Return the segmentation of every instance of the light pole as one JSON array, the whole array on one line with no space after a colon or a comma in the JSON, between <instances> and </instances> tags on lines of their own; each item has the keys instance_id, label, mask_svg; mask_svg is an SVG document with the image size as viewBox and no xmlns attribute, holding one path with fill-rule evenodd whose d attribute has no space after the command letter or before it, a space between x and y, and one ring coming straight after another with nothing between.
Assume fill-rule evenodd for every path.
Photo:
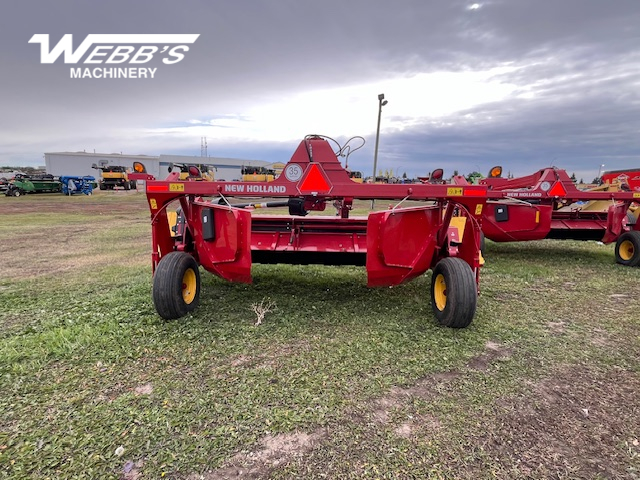
<instances>
[{"instance_id":1,"label":"light pole","mask_svg":"<svg viewBox=\"0 0 640 480\"><path fill-rule=\"evenodd\" d=\"M386 105L389 102L386 100L384 100L384 94L382 93L378 95L379 104L377 125L375 146L374 151L373 177L373 182L375 185L376 181L377 159L378 155L379 137L380 132L381 114L382 107ZM371 207L373 209L375 200L372 200Z\"/></svg>"},{"instance_id":2,"label":"light pole","mask_svg":"<svg viewBox=\"0 0 640 480\"><path fill-rule=\"evenodd\" d=\"M376 139L374 153L374 157L373 174L374 182L375 184L377 166L377 162L379 141L380 130L381 118L381 113L382 107L388 103L388 101L384 99L384 94L379 94L378 97L379 103L378 118L377 122Z\"/></svg>"}]
</instances>

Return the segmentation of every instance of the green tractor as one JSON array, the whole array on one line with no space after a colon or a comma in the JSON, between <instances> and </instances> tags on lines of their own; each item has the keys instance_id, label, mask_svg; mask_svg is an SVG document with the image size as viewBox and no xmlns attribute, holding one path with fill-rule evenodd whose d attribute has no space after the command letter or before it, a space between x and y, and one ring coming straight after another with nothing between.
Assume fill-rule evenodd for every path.
<instances>
[{"instance_id":1,"label":"green tractor","mask_svg":"<svg viewBox=\"0 0 640 480\"><path fill-rule=\"evenodd\" d=\"M54 176L49 174L40 174L30 175L18 174L8 185L5 191L5 195L17 197L29 193L54 193L61 192L62 186L58 179L54 178Z\"/></svg>"}]
</instances>

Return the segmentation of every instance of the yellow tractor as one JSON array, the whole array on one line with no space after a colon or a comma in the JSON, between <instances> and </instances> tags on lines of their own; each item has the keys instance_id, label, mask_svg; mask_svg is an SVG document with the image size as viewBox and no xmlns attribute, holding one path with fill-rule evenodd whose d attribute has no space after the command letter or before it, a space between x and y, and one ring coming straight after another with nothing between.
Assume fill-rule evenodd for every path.
<instances>
[{"instance_id":1,"label":"yellow tractor","mask_svg":"<svg viewBox=\"0 0 640 480\"><path fill-rule=\"evenodd\" d=\"M241 170L242 181L247 182L272 182L275 178L275 170L264 167L248 166L243 166Z\"/></svg>"},{"instance_id":2,"label":"yellow tractor","mask_svg":"<svg viewBox=\"0 0 640 480\"><path fill-rule=\"evenodd\" d=\"M99 166L93 163L92 168L96 169L101 171L101 177L98 184L100 190L113 190L117 187L123 187L125 190L136 189L136 180L129 180L128 175L132 171L124 166L107 165Z\"/></svg>"}]
</instances>

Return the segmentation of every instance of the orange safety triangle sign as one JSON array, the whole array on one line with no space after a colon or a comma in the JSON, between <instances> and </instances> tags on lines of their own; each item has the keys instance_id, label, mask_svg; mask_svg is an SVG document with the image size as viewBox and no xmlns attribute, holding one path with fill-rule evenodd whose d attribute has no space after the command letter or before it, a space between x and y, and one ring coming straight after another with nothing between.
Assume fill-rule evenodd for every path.
<instances>
[{"instance_id":1,"label":"orange safety triangle sign","mask_svg":"<svg viewBox=\"0 0 640 480\"><path fill-rule=\"evenodd\" d=\"M316 193L321 194L328 193L331 189L331 185L323 170L319 164L315 163L311 163L308 168L305 174L298 185L298 190L302 193Z\"/></svg>"},{"instance_id":2,"label":"orange safety triangle sign","mask_svg":"<svg viewBox=\"0 0 640 480\"><path fill-rule=\"evenodd\" d=\"M562 197L566 196L567 193L565 188L562 183L563 182L557 181L551 188L548 192L549 196L553 196Z\"/></svg>"}]
</instances>

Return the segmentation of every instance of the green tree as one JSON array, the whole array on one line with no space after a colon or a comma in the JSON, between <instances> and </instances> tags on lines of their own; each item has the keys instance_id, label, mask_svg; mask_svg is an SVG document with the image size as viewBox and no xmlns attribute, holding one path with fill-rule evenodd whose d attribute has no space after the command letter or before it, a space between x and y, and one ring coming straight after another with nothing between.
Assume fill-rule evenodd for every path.
<instances>
[{"instance_id":1,"label":"green tree","mask_svg":"<svg viewBox=\"0 0 640 480\"><path fill-rule=\"evenodd\" d=\"M469 183L473 184L477 184L480 179L484 177L480 172L474 171L469 174L466 178Z\"/></svg>"}]
</instances>

